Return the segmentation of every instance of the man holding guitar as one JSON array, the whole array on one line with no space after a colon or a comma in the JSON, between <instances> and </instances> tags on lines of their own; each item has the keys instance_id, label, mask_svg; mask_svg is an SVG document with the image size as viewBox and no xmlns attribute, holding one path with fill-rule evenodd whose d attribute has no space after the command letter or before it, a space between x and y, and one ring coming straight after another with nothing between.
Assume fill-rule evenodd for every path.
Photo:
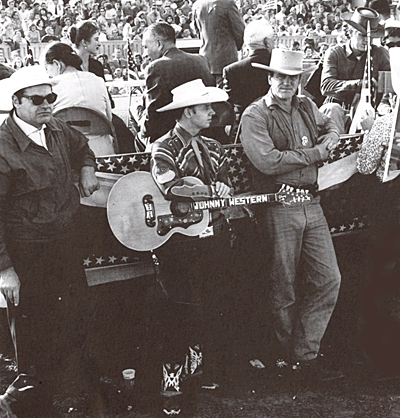
<instances>
[{"instance_id":1,"label":"man holding guitar","mask_svg":"<svg viewBox=\"0 0 400 418\"><path fill-rule=\"evenodd\" d=\"M211 371L216 371L217 358L223 350L215 347L221 339L215 338L220 332L214 329L219 324L218 301L218 288L222 287L216 276L224 264L221 259L228 247L229 242L225 220L219 210L210 210L209 227L202 235L208 239L193 241L178 234L171 237L169 243L160 248L158 254L163 265L162 274L166 291L169 296L163 315L164 340L162 395L164 400L162 409L165 416L183 414L181 398L182 390L182 381L194 381L188 378L202 373L202 349L199 344L200 334L204 334L202 340L207 353L205 365L208 365L209 379L215 379L215 375L211 376ZM228 100L228 96L224 91L214 87L206 87L200 78L181 85L172 90L173 98L172 102L157 111L162 112L179 109L179 115L175 127L153 144L151 154L151 172L154 180L167 200L176 201L175 210L179 212L179 202L184 203L204 191L204 185L208 186L209 197L227 198L231 193L227 161L223 147L216 141L200 135L201 130L209 127L214 113L211 103ZM185 187L185 179L189 176L199 178L203 184ZM207 320L207 328L202 324ZM212 365L211 356L216 362ZM207 296L206 300L201 296Z\"/></svg>"},{"instance_id":2,"label":"man holding guitar","mask_svg":"<svg viewBox=\"0 0 400 418\"><path fill-rule=\"evenodd\" d=\"M348 133L348 124L346 110L354 113L357 106L361 109L368 108L361 101L360 96L370 98L368 104L375 108L379 104L378 99L373 92L373 85L377 83L379 71L390 71L389 57L387 51L383 48L375 45L371 45L370 38L381 38L384 34L384 29L379 23L379 14L374 10L364 7L358 7L354 13L349 12L342 15L342 20L350 26L351 39L345 44L331 47L325 55L321 79L321 93L327 97L320 110L334 120L340 130L340 134ZM365 80L370 80L369 91L367 95L362 95L366 83ZM371 120L370 112L366 112L364 115L360 115L360 119ZM365 127L361 121L362 130L369 130L372 123L367 121ZM372 68L367 61L368 54L371 58ZM370 73L365 70L369 67Z\"/></svg>"},{"instance_id":3,"label":"man holding guitar","mask_svg":"<svg viewBox=\"0 0 400 418\"><path fill-rule=\"evenodd\" d=\"M242 131L241 140L245 152L253 165L253 183L260 193L276 192L285 182L295 188L308 190L314 198L300 206L267 205L261 208L257 216L262 233L269 244L266 254L271 256L268 261L271 303L276 336L280 347L277 356L278 375L301 376L325 380L330 380L341 377L341 373L328 370L320 361L320 343L326 329L337 300L341 278L332 241L326 220L319 202L317 183L318 164L326 160L339 139L338 130L333 121L321 113L310 99L297 95L303 64L303 54L299 52L273 49L269 66L254 64L269 71L268 79L271 87L267 94L247 107L242 116Z\"/></svg>"}]
</instances>

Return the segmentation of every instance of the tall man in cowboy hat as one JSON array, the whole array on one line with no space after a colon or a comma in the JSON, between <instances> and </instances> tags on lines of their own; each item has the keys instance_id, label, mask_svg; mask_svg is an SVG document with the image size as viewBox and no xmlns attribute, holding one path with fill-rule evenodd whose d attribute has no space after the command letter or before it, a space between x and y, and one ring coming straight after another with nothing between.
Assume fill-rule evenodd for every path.
<instances>
[{"instance_id":1,"label":"tall man in cowboy hat","mask_svg":"<svg viewBox=\"0 0 400 418\"><path fill-rule=\"evenodd\" d=\"M162 394L165 400L163 411L166 416L180 413L182 405L177 406L176 401L182 392L181 380L202 372L202 349L200 343L204 345L206 371L212 384L217 376L210 374L217 371L219 359L224 350L216 346L223 341L221 337L221 319L218 313L218 289L224 277L217 277L223 265L221 259L228 247L228 238L225 220L219 210L211 211L207 238L195 241L176 235L158 253L163 266L163 276L169 299L164 307L165 311L162 316L164 336L163 368L163 385ZM201 130L209 127L214 114L212 103L228 100L228 94L215 87L206 87L200 78L183 84L172 90L173 102L158 110L159 112L178 111L175 127L169 132L154 143L152 147L151 170L154 180L167 199L178 202L196 195L198 189L204 189L203 185L193 186L186 191L181 188L185 183L185 177L193 176L212 189L210 196L223 198L228 197L231 191L228 175L228 164L223 147L216 141L199 135Z\"/></svg>"},{"instance_id":2,"label":"tall man in cowboy hat","mask_svg":"<svg viewBox=\"0 0 400 418\"><path fill-rule=\"evenodd\" d=\"M79 207L79 192L84 196L90 196L99 186L95 173L95 158L87 143L87 138L64 123L52 117L53 105L57 96L52 92L51 81L43 67L34 66L24 68L16 72L8 79L1 81L1 92L12 100L12 110L0 129L0 290L6 299L10 325L16 351L18 372L36 376L39 383L32 392L32 397L21 405L17 403L13 411L19 417L40 418L57 416L52 406L52 396L65 375L78 365L75 360L80 356L80 341L78 337L85 298L86 280L77 249L74 223ZM75 187L73 169L79 176L79 189Z\"/></svg>"},{"instance_id":3,"label":"tall man in cowboy hat","mask_svg":"<svg viewBox=\"0 0 400 418\"><path fill-rule=\"evenodd\" d=\"M258 207L259 223L270 246L269 272L271 303L279 349L277 366L281 368L280 373L297 371L303 375L327 380L341 376L321 366L319 354L321 342L337 300L341 278L328 226L321 208L317 187L317 165L327 159L329 151L334 148L339 138L338 130L333 121L321 113L310 99L296 95L302 71L303 52L273 49L270 66L252 64L269 71L270 90L265 96L249 105L243 114L241 141L247 155L253 166L253 181L259 192L266 193L277 192L284 183L299 189L308 190L312 197L312 202L289 207L275 206ZM305 71L313 71L314 66Z\"/></svg>"},{"instance_id":4,"label":"tall man in cowboy hat","mask_svg":"<svg viewBox=\"0 0 400 418\"><path fill-rule=\"evenodd\" d=\"M361 93L367 54L367 22L370 22L371 38L381 38L384 34L384 29L379 23L379 14L374 10L360 6L354 13L345 13L342 17L343 21L351 26L351 37L345 45L337 45L329 49L325 55L321 79L321 93L327 97L320 110L331 117L339 127L341 135L347 131L346 127L345 110L350 110L357 93ZM372 64L372 79L375 84L378 79L379 71L390 71L390 65L387 51L381 47L372 44L371 50ZM375 98L375 105L378 105L379 98Z\"/></svg>"}]
</instances>

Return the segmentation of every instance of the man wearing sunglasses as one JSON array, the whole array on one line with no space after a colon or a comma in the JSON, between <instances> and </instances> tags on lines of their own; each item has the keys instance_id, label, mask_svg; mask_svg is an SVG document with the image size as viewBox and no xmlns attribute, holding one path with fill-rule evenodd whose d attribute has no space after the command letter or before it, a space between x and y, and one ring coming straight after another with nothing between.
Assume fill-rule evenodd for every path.
<instances>
[{"instance_id":1,"label":"man wearing sunglasses","mask_svg":"<svg viewBox=\"0 0 400 418\"><path fill-rule=\"evenodd\" d=\"M57 412L53 410L53 395L68 375L68 371L82 369L79 361L81 354L82 317L85 304L86 281L79 255L75 222L79 207L79 191L82 196L90 196L99 186L95 173L95 158L87 143L86 137L63 122L52 117L53 105L57 96L52 92L51 81L41 66L30 66L17 71L8 79L1 81L0 91L11 100L12 110L0 129L0 291L6 300L17 360L18 373L33 375L42 383L27 393L24 401L15 403L13 411L18 417L57 417ZM79 177L79 190L75 187L73 169Z\"/></svg>"}]
</instances>

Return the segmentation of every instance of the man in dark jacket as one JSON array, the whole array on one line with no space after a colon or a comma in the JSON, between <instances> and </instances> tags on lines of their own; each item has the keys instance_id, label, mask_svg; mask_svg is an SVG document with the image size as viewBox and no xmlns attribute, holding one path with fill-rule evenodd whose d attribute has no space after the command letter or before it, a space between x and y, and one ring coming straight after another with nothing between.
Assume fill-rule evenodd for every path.
<instances>
[{"instance_id":1,"label":"man in dark jacket","mask_svg":"<svg viewBox=\"0 0 400 418\"><path fill-rule=\"evenodd\" d=\"M264 70L256 68L251 65L254 62L266 65L270 64L270 51L272 47L274 31L271 25L264 19L250 22L246 27L244 35L244 41L250 51L249 56L243 60L231 64L223 69L224 89L229 94L229 102L236 107L240 115L249 104L257 98L266 94L269 88L268 78Z\"/></svg>"},{"instance_id":2,"label":"man in dark jacket","mask_svg":"<svg viewBox=\"0 0 400 418\"><path fill-rule=\"evenodd\" d=\"M80 358L82 343L79 337L82 320L82 310L85 305L85 290L87 286L76 243L75 221L79 207L79 192L84 196L90 196L99 186L95 173L95 157L88 145L86 137L63 122L52 117L53 104L57 96L52 92L51 81L41 66L29 66L18 70L8 79L2 80L1 91L12 99L12 110L0 130L0 291L7 301L7 309L16 352L18 372L36 376L40 383L32 393L32 397L15 412L18 417L40 418L58 416L53 409L52 396L70 371L80 369L76 360ZM79 191L74 184L73 169L79 176Z\"/></svg>"},{"instance_id":3,"label":"man in dark jacket","mask_svg":"<svg viewBox=\"0 0 400 418\"><path fill-rule=\"evenodd\" d=\"M146 78L145 109L140 122L141 131L140 133L143 144L151 143L166 133L174 127L176 118L175 112L158 113L156 110L171 102L172 98L172 89L186 82L201 78L206 86L215 86L214 80L205 59L198 55L186 53L176 48L175 41L175 32L171 25L164 23L157 23L148 27L143 34L143 47L152 61L147 68Z\"/></svg>"},{"instance_id":4,"label":"man in dark jacket","mask_svg":"<svg viewBox=\"0 0 400 418\"><path fill-rule=\"evenodd\" d=\"M211 67L211 72L215 78L218 87L222 87L222 71L224 67L238 60L238 51L240 51L243 45L243 37L245 25L243 19L240 14L234 0L198 0L193 6L193 12L195 25L203 44L200 48L200 54L206 57Z\"/></svg>"}]
</instances>

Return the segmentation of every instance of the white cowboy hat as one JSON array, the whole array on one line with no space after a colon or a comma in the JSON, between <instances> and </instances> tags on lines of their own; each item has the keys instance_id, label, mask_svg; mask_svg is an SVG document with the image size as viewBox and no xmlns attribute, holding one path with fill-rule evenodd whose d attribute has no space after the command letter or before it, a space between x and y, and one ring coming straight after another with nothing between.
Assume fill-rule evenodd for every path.
<instances>
[{"instance_id":1,"label":"white cowboy hat","mask_svg":"<svg viewBox=\"0 0 400 418\"><path fill-rule=\"evenodd\" d=\"M14 73L10 77L0 81L0 91L2 92L0 106L0 110L12 110L12 103L11 99L12 95L20 90L31 87L41 85L53 85L56 83L51 79L50 79L44 67L40 65L23 67Z\"/></svg>"},{"instance_id":2,"label":"white cowboy hat","mask_svg":"<svg viewBox=\"0 0 400 418\"><path fill-rule=\"evenodd\" d=\"M173 98L171 103L157 110L159 112L160 112L187 107L195 105L219 102L228 100L228 94L224 91L216 87L206 87L201 79L197 79L183 84L175 88L171 91Z\"/></svg>"},{"instance_id":3,"label":"white cowboy hat","mask_svg":"<svg viewBox=\"0 0 400 418\"><path fill-rule=\"evenodd\" d=\"M303 52L286 50L276 48L272 50L271 57L270 65L268 66L262 64L256 63L252 63L252 66L255 67L267 70L272 72L276 72L287 75L297 75L314 71L319 65L313 65L304 69L303 68L303 59L304 55Z\"/></svg>"},{"instance_id":4,"label":"white cowboy hat","mask_svg":"<svg viewBox=\"0 0 400 418\"><path fill-rule=\"evenodd\" d=\"M367 22L370 21L371 38L378 38L383 37L384 33L384 27L379 24L380 20L380 16L378 12L370 8L364 7L358 7L354 12L350 12L342 14L341 17L342 20L353 27L365 36L367 33Z\"/></svg>"}]
</instances>

